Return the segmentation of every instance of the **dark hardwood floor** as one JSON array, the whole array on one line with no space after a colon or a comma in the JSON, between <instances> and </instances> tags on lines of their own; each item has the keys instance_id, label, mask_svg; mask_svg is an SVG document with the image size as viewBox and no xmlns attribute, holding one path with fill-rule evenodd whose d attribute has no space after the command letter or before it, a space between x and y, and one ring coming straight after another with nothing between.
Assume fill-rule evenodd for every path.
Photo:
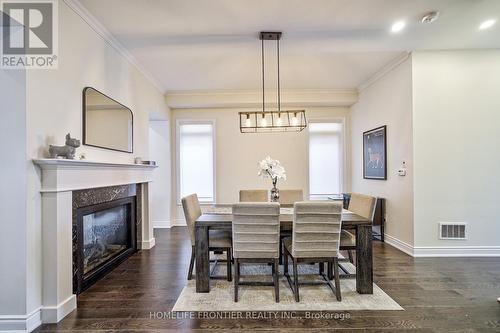
<instances>
[{"instance_id":1,"label":"dark hardwood floor","mask_svg":"<svg viewBox=\"0 0 500 333\"><path fill-rule=\"evenodd\" d=\"M191 248L187 232L183 227L155 230L156 246L153 250L139 252L123 263L112 272L78 297L78 308L58 324L42 325L35 332L153 332L222 331L257 331L261 330L291 332L302 332L307 330L320 331L333 330L378 332L391 330L395 332L405 331L424 332L500 332L500 305L496 300L500 295L500 258L412 258L388 245L378 242L374 242L374 281L403 307L406 311L350 311L344 320L334 319L194 319L184 318L164 319L152 316L154 312L169 313L186 282Z\"/></svg>"}]
</instances>

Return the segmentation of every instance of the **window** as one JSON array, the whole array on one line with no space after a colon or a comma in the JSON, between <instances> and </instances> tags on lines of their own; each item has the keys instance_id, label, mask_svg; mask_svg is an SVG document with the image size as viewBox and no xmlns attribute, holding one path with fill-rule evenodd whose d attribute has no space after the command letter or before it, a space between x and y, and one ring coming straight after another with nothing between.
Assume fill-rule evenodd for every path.
<instances>
[{"instance_id":1,"label":"window","mask_svg":"<svg viewBox=\"0 0 500 333\"><path fill-rule=\"evenodd\" d=\"M308 124L309 130L309 192L311 200L318 200L327 199L328 196L341 193L342 189L343 161L342 157L343 149L342 130L343 126L341 122L311 122Z\"/></svg>"},{"instance_id":2,"label":"window","mask_svg":"<svg viewBox=\"0 0 500 333\"><path fill-rule=\"evenodd\" d=\"M179 121L177 127L178 138L177 142L178 162L178 187L179 199L187 195L194 193L198 195L200 202L215 202L214 185L214 121Z\"/></svg>"}]
</instances>

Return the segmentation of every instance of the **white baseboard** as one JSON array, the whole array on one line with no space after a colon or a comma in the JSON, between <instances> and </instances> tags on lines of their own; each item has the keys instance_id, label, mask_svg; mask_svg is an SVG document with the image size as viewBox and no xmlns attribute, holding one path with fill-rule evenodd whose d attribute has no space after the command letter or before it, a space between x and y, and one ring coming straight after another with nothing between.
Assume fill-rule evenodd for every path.
<instances>
[{"instance_id":1,"label":"white baseboard","mask_svg":"<svg viewBox=\"0 0 500 333\"><path fill-rule=\"evenodd\" d=\"M4 315L0 315L0 332L31 332L41 325L42 323L57 323L77 307L76 299L76 295L71 295L70 297L56 306L39 308L27 315L12 315L14 316Z\"/></svg>"},{"instance_id":2,"label":"white baseboard","mask_svg":"<svg viewBox=\"0 0 500 333\"><path fill-rule=\"evenodd\" d=\"M73 294L67 299L56 306L46 307L41 307L41 317L43 323L56 323L63 319L67 315L71 312L76 309L77 305L76 299L76 295Z\"/></svg>"},{"instance_id":3,"label":"white baseboard","mask_svg":"<svg viewBox=\"0 0 500 333\"><path fill-rule=\"evenodd\" d=\"M143 250L147 250L153 248L155 245L155 239L154 237L149 240L145 241L141 241L140 244L140 248Z\"/></svg>"},{"instance_id":4,"label":"white baseboard","mask_svg":"<svg viewBox=\"0 0 500 333\"><path fill-rule=\"evenodd\" d=\"M42 323L42 316L41 309L39 308L34 311L29 315L28 316L26 323L27 332L31 332L41 325Z\"/></svg>"},{"instance_id":5,"label":"white baseboard","mask_svg":"<svg viewBox=\"0 0 500 333\"><path fill-rule=\"evenodd\" d=\"M386 243L411 256L415 255L413 251L414 247L413 246L394 237L385 233L384 235L384 239L385 243Z\"/></svg>"},{"instance_id":6,"label":"white baseboard","mask_svg":"<svg viewBox=\"0 0 500 333\"><path fill-rule=\"evenodd\" d=\"M172 227L177 226L187 226L185 219L176 219L174 223L173 225L172 223Z\"/></svg>"},{"instance_id":7,"label":"white baseboard","mask_svg":"<svg viewBox=\"0 0 500 333\"><path fill-rule=\"evenodd\" d=\"M402 241L388 234L384 234L385 240L386 243L413 257L500 257L500 246L435 246L431 247L419 246L413 246Z\"/></svg>"},{"instance_id":8,"label":"white baseboard","mask_svg":"<svg viewBox=\"0 0 500 333\"><path fill-rule=\"evenodd\" d=\"M164 220L160 221L153 221L153 228L155 229L159 228L160 229L167 228L171 228L171 222L167 220Z\"/></svg>"},{"instance_id":9,"label":"white baseboard","mask_svg":"<svg viewBox=\"0 0 500 333\"><path fill-rule=\"evenodd\" d=\"M414 257L500 257L500 246L448 246L446 247L414 247Z\"/></svg>"},{"instance_id":10,"label":"white baseboard","mask_svg":"<svg viewBox=\"0 0 500 333\"><path fill-rule=\"evenodd\" d=\"M0 332L31 332L42 324L41 309L39 308L27 315L0 315Z\"/></svg>"},{"instance_id":11,"label":"white baseboard","mask_svg":"<svg viewBox=\"0 0 500 333\"><path fill-rule=\"evenodd\" d=\"M182 226L187 226L185 220L183 219L176 219L174 223L173 223L170 221L157 221L153 222L153 228L158 229L169 229L173 227Z\"/></svg>"}]
</instances>

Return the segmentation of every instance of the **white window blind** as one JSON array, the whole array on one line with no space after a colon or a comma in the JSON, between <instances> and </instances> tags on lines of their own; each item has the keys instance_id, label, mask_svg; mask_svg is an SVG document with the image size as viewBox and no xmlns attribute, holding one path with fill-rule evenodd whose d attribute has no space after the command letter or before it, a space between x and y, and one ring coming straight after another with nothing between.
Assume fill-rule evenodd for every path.
<instances>
[{"instance_id":1,"label":"white window blind","mask_svg":"<svg viewBox=\"0 0 500 333\"><path fill-rule=\"evenodd\" d=\"M179 176L180 198L196 192L200 202L214 202L215 198L214 189L214 124L211 122L190 122L188 123L178 123L178 130Z\"/></svg>"},{"instance_id":2,"label":"white window blind","mask_svg":"<svg viewBox=\"0 0 500 333\"><path fill-rule=\"evenodd\" d=\"M342 192L342 183L343 165L342 154L343 150L342 143L342 123L336 122L311 122L308 124L309 132L309 191L311 200L322 200L333 194L337 194Z\"/></svg>"}]
</instances>

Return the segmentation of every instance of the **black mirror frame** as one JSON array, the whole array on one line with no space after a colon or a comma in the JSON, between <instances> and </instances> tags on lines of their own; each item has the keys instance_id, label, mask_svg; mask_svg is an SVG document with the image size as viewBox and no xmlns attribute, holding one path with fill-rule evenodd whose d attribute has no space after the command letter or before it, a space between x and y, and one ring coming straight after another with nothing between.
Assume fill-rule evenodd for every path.
<instances>
[{"instance_id":1,"label":"black mirror frame","mask_svg":"<svg viewBox=\"0 0 500 333\"><path fill-rule=\"evenodd\" d=\"M82 141L83 145L104 149L128 153L133 153L134 145L134 115L132 110L128 107L119 102L98 90L92 87L88 86L83 89L82 96L82 111L83 116L82 118L83 126ZM99 93L113 101L129 111L131 115L132 119L132 146L131 150L124 150L95 145L90 144L86 143L86 92L89 88Z\"/></svg>"}]
</instances>

